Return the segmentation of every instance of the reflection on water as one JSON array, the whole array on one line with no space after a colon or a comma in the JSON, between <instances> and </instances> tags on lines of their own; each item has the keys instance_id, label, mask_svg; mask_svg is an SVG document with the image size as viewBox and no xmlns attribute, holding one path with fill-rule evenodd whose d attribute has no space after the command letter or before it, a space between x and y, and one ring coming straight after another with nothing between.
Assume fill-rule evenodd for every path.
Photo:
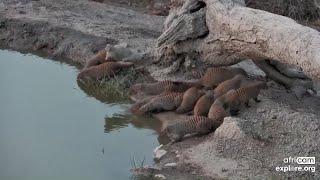
<instances>
[{"instance_id":1,"label":"reflection on water","mask_svg":"<svg viewBox=\"0 0 320 180\"><path fill-rule=\"evenodd\" d=\"M99 82L93 82L83 81L77 80L77 83L80 88L90 97L93 97L103 103L110 103L108 104L114 103L118 103L116 104L123 103L128 103L130 102L128 98L124 96L119 95L119 92L114 92L116 91L114 88L110 87L105 87L101 88L103 85L104 84L100 85Z\"/></svg>"},{"instance_id":2,"label":"reflection on water","mask_svg":"<svg viewBox=\"0 0 320 180\"><path fill-rule=\"evenodd\" d=\"M165 135L161 135L160 131L161 129L161 121L152 117L144 116L138 116L130 114L118 114L111 117L105 117L105 132L108 133L112 131L116 131L122 128L126 127L130 124L132 124L135 128L140 129L146 129L155 130L154 134L158 135L158 142L161 144L166 144L170 142L169 138Z\"/></svg>"},{"instance_id":3,"label":"reflection on water","mask_svg":"<svg viewBox=\"0 0 320 180\"><path fill-rule=\"evenodd\" d=\"M108 96L106 92L96 87L81 84L76 81L77 68L61 62L49 60L30 55L23 55L19 53L4 50L0 50L0 171L0 179L92 179L131 179L130 170L132 166L129 159L134 158L139 161L145 158L145 163L149 164L153 163L152 156L152 151L158 144L167 142L166 138L159 136L160 122L150 117L141 117L130 114L128 109L130 105L128 100L117 97L113 94Z\"/></svg>"}]
</instances>

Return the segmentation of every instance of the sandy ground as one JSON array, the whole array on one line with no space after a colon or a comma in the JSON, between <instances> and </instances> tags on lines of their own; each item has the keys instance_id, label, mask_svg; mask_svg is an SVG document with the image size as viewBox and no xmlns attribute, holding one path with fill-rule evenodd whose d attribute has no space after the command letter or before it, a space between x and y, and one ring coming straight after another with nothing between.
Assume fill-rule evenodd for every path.
<instances>
[{"instance_id":1,"label":"sandy ground","mask_svg":"<svg viewBox=\"0 0 320 180\"><path fill-rule=\"evenodd\" d=\"M284 158L300 156L315 156L318 161L320 154L320 100L319 96L307 96L301 101L296 100L294 95L275 83L269 82L269 89L262 91L260 98L262 102L252 104L252 107L243 109L238 117L226 118L224 123L215 132L206 136L187 138L182 142L162 147L169 152L152 168L140 169L135 173L150 176L160 173L164 174L168 179L209 179L216 178L239 179L278 179L301 178L313 179L320 176L319 171L319 164L316 160L316 172L279 172L275 170L276 166L287 166L282 162ZM87 0L43 0L39 1L33 0L0 0L0 42L2 46L21 51L43 50L52 56L69 58L73 61L83 64L87 58L107 44L117 44L123 42L142 53L146 52L154 46L157 38L161 33L164 17L151 15L141 12L136 12L137 8L118 4L114 0L104 4ZM185 79L185 77L172 75L168 77L153 67L148 67L154 77L159 80L168 78L175 79ZM173 113L163 113L156 116L163 121L183 119L184 117L178 117ZM243 67L254 75L263 75L252 64L244 63ZM168 167L164 164L176 162L178 165L173 167Z\"/></svg>"}]
</instances>

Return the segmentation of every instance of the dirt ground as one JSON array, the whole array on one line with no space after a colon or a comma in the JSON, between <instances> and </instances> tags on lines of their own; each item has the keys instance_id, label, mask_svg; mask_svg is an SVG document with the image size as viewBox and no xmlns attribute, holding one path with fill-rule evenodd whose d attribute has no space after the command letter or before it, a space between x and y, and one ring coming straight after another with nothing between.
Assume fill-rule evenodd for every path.
<instances>
[{"instance_id":1,"label":"dirt ground","mask_svg":"<svg viewBox=\"0 0 320 180\"><path fill-rule=\"evenodd\" d=\"M275 170L276 166L284 166L289 164L282 163L284 158L302 156L314 156L319 160L320 144L320 97L308 95L302 101L298 101L293 94L274 82L269 82L269 89L261 91L261 103L253 103L252 107L243 109L237 117L226 118L224 123L215 132L203 137L193 137L172 145L166 145L162 148L168 152L164 157L151 168L139 169L135 174L143 174L147 176L153 176L157 174L163 174L169 179L210 179L214 178L235 179L290 179L300 178L313 179L320 176L319 171L319 162L315 164L316 172L279 172ZM147 1L126 1L106 0L102 3L89 0L40 0L0 0L0 45L20 51L27 51L42 50L51 56L68 58L82 65L87 58L108 44L116 44L124 42L143 54L155 46L157 37L161 34L163 25L164 17L153 15L148 10L159 5L146 6ZM152 76L158 80L166 79L187 80L185 76L179 76L175 74L168 76L164 76L162 71L153 66L148 66L131 79L142 77L145 71L150 71ZM162 121L184 119L171 113L162 113L156 116ZM252 75L262 75L255 66L244 63L243 67ZM176 162L176 166L165 166L165 164Z\"/></svg>"}]
</instances>

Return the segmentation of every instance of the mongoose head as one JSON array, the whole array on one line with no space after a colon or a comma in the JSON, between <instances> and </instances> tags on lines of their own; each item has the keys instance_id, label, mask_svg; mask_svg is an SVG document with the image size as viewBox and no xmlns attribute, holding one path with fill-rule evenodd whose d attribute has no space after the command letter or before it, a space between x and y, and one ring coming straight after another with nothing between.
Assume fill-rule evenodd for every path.
<instances>
[{"instance_id":1,"label":"mongoose head","mask_svg":"<svg viewBox=\"0 0 320 180\"><path fill-rule=\"evenodd\" d=\"M143 113L147 113L151 111L151 108L152 106L148 104L142 106L139 108L139 112L140 111Z\"/></svg>"},{"instance_id":2,"label":"mongoose head","mask_svg":"<svg viewBox=\"0 0 320 180\"><path fill-rule=\"evenodd\" d=\"M137 84L136 84L132 86L129 90L128 94L131 95L138 93L140 91L141 91L143 84L141 83Z\"/></svg>"},{"instance_id":3,"label":"mongoose head","mask_svg":"<svg viewBox=\"0 0 320 180\"><path fill-rule=\"evenodd\" d=\"M77 78L79 80L89 80L90 79L87 75L86 71L80 71L82 72L78 73Z\"/></svg>"}]
</instances>

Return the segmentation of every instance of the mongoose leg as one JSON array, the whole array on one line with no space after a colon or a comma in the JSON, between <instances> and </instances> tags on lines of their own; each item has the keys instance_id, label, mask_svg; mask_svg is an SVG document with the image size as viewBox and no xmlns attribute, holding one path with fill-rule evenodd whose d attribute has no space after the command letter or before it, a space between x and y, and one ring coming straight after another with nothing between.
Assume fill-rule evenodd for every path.
<instances>
[{"instance_id":1,"label":"mongoose leg","mask_svg":"<svg viewBox=\"0 0 320 180\"><path fill-rule=\"evenodd\" d=\"M239 109L235 110L230 110L230 115L233 116L237 116L239 113Z\"/></svg>"},{"instance_id":2,"label":"mongoose leg","mask_svg":"<svg viewBox=\"0 0 320 180\"><path fill-rule=\"evenodd\" d=\"M245 101L245 105L248 107L251 107L249 103L249 101L248 101L246 103Z\"/></svg>"},{"instance_id":3,"label":"mongoose leg","mask_svg":"<svg viewBox=\"0 0 320 180\"><path fill-rule=\"evenodd\" d=\"M257 98L257 97L253 99L255 100L253 101L257 102L261 102L262 101Z\"/></svg>"},{"instance_id":4,"label":"mongoose leg","mask_svg":"<svg viewBox=\"0 0 320 180\"><path fill-rule=\"evenodd\" d=\"M186 115L190 116L194 114L193 111L189 111L191 112L187 112Z\"/></svg>"}]
</instances>

